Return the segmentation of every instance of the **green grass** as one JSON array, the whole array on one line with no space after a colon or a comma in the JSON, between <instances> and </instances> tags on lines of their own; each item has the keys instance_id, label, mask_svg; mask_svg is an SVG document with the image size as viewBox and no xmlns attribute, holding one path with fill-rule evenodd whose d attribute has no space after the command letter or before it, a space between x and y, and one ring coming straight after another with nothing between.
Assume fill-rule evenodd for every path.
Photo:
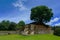
<instances>
[{"instance_id":1,"label":"green grass","mask_svg":"<svg viewBox=\"0 0 60 40\"><path fill-rule=\"evenodd\" d=\"M0 40L60 40L60 37L59 36L55 36L51 34L41 34L37 35L31 35L27 36L17 35L8 35L0 36Z\"/></svg>"}]
</instances>

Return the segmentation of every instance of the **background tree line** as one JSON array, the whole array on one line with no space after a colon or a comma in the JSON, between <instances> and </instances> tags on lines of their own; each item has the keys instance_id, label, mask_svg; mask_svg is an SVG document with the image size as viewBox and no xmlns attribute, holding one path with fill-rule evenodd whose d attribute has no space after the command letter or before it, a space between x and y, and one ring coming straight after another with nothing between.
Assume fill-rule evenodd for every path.
<instances>
[{"instance_id":1,"label":"background tree line","mask_svg":"<svg viewBox=\"0 0 60 40\"><path fill-rule=\"evenodd\" d=\"M4 20L0 22L0 31L3 30L11 30L9 31L16 30L23 30L25 25L25 22L23 21L19 21L19 23L11 22L8 20Z\"/></svg>"}]
</instances>

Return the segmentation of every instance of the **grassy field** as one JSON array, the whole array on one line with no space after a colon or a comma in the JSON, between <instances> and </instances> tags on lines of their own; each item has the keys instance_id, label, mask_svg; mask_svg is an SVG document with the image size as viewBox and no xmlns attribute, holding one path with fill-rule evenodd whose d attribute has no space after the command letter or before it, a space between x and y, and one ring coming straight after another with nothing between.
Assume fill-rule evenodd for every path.
<instances>
[{"instance_id":1,"label":"grassy field","mask_svg":"<svg viewBox=\"0 0 60 40\"><path fill-rule=\"evenodd\" d=\"M41 34L39 35L31 35L27 36L17 35L8 35L0 36L0 40L60 40L60 37L52 35L53 34Z\"/></svg>"}]
</instances>

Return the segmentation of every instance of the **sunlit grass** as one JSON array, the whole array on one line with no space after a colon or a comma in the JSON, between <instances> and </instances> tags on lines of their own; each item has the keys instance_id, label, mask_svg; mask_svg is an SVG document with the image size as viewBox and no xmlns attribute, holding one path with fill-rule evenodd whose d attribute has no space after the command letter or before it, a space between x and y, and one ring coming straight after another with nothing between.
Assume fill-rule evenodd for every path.
<instances>
[{"instance_id":1,"label":"sunlit grass","mask_svg":"<svg viewBox=\"0 0 60 40\"><path fill-rule=\"evenodd\" d=\"M0 36L0 40L60 40L60 37L59 36L55 36L51 34L45 34L33 35L24 36L22 35L17 35L13 34L15 35L8 35Z\"/></svg>"}]
</instances>

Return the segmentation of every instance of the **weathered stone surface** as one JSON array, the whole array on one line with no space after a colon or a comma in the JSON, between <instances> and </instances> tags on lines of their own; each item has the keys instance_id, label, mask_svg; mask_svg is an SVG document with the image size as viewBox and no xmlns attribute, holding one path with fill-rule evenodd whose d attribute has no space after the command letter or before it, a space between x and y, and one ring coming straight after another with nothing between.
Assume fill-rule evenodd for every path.
<instances>
[{"instance_id":1,"label":"weathered stone surface","mask_svg":"<svg viewBox=\"0 0 60 40\"><path fill-rule=\"evenodd\" d=\"M49 27L47 27L43 25L41 25L29 24L30 25L26 25L24 31L26 35L31 34L31 35L36 34L44 34L51 33L51 28Z\"/></svg>"}]
</instances>

